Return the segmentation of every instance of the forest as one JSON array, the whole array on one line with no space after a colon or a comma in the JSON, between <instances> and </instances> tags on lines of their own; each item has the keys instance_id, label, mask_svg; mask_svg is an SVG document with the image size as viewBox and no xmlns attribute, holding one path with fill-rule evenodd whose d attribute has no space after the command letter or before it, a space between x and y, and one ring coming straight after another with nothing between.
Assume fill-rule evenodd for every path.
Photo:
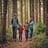
<instances>
[{"instance_id":1,"label":"forest","mask_svg":"<svg viewBox=\"0 0 48 48\"><path fill-rule=\"evenodd\" d=\"M0 0L0 48L48 48L48 0ZM28 23L31 17L32 20L33 18L34 24L33 28L34 26L33 30L32 39L32 41L30 41L30 32L29 30L28 37L28 41L25 41L25 32L23 29L22 38L22 42L19 41L19 32L17 29L17 37L16 42L12 41L13 36L13 32L11 27L10 29L10 24L11 20L15 14L16 15L17 15L18 20L19 24L21 23L24 28L24 25L27 18Z\"/></svg>"}]
</instances>

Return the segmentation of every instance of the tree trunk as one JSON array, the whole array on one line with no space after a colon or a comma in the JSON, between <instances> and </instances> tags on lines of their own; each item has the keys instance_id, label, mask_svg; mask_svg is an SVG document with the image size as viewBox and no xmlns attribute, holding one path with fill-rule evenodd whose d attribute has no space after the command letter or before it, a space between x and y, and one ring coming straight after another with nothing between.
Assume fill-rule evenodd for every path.
<instances>
[{"instance_id":1,"label":"tree trunk","mask_svg":"<svg viewBox=\"0 0 48 48\"><path fill-rule=\"evenodd\" d=\"M43 0L43 22L45 25L45 0Z\"/></svg>"},{"instance_id":2,"label":"tree trunk","mask_svg":"<svg viewBox=\"0 0 48 48\"><path fill-rule=\"evenodd\" d=\"M6 41L6 19L7 7L7 0L3 0L4 5L3 16L3 23L2 34L2 38L3 42Z\"/></svg>"},{"instance_id":3,"label":"tree trunk","mask_svg":"<svg viewBox=\"0 0 48 48\"><path fill-rule=\"evenodd\" d=\"M13 0L13 15L16 14L17 14L17 0Z\"/></svg>"},{"instance_id":4,"label":"tree trunk","mask_svg":"<svg viewBox=\"0 0 48 48\"><path fill-rule=\"evenodd\" d=\"M21 22L23 26L23 11L22 4L23 4L22 0L21 1Z\"/></svg>"},{"instance_id":5,"label":"tree trunk","mask_svg":"<svg viewBox=\"0 0 48 48\"><path fill-rule=\"evenodd\" d=\"M44 2L46 2L46 13L47 15L45 17L46 21L45 19L46 29L46 35L48 38L48 0Z\"/></svg>"},{"instance_id":6,"label":"tree trunk","mask_svg":"<svg viewBox=\"0 0 48 48\"><path fill-rule=\"evenodd\" d=\"M41 22L41 4L40 0L39 1L39 22Z\"/></svg>"},{"instance_id":7,"label":"tree trunk","mask_svg":"<svg viewBox=\"0 0 48 48\"><path fill-rule=\"evenodd\" d=\"M36 2L36 23L38 23L38 0Z\"/></svg>"},{"instance_id":8,"label":"tree trunk","mask_svg":"<svg viewBox=\"0 0 48 48\"><path fill-rule=\"evenodd\" d=\"M2 24L2 0L0 0L0 24Z\"/></svg>"},{"instance_id":9,"label":"tree trunk","mask_svg":"<svg viewBox=\"0 0 48 48\"><path fill-rule=\"evenodd\" d=\"M24 0L25 4L25 22L26 20L26 0Z\"/></svg>"},{"instance_id":10,"label":"tree trunk","mask_svg":"<svg viewBox=\"0 0 48 48\"><path fill-rule=\"evenodd\" d=\"M34 0L30 0L30 18L31 16L34 22Z\"/></svg>"}]
</instances>

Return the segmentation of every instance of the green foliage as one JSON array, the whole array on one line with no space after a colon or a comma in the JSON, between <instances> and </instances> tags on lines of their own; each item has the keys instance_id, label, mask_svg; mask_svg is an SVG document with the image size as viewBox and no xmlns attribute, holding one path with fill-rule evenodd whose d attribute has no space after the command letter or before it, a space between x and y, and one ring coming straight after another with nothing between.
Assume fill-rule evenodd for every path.
<instances>
[{"instance_id":1,"label":"green foliage","mask_svg":"<svg viewBox=\"0 0 48 48\"><path fill-rule=\"evenodd\" d=\"M30 45L34 46L36 48L48 48L48 40L45 35L45 33L42 33L38 35L34 37L33 36L33 40L37 42L32 42ZM35 40L39 39L38 40L38 41ZM33 48L33 47L32 46L32 48Z\"/></svg>"},{"instance_id":2,"label":"green foliage","mask_svg":"<svg viewBox=\"0 0 48 48\"><path fill-rule=\"evenodd\" d=\"M11 28L7 28L6 31L6 32L10 33L11 32Z\"/></svg>"},{"instance_id":3,"label":"green foliage","mask_svg":"<svg viewBox=\"0 0 48 48\"><path fill-rule=\"evenodd\" d=\"M33 40L40 39L40 40L45 38L45 33L40 33L40 34L33 37Z\"/></svg>"},{"instance_id":4,"label":"green foliage","mask_svg":"<svg viewBox=\"0 0 48 48\"><path fill-rule=\"evenodd\" d=\"M46 25L41 23L39 23L35 25L35 33L34 31L33 36L36 35L40 34L40 32L44 32L46 27Z\"/></svg>"},{"instance_id":5,"label":"green foliage","mask_svg":"<svg viewBox=\"0 0 48 48\"><path fill-rule=\"evenodd\" d=\"M7 40L9 38L11 38L11 30L12 29L8 28L6 30L6 36Z\"/></svg>"}]
</instances>

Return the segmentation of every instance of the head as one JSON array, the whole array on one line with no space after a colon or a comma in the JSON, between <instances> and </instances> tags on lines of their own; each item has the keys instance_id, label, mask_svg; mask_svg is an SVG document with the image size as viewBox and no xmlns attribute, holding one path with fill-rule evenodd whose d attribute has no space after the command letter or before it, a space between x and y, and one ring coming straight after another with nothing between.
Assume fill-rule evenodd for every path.
<instances>
[{"instance_id":1,"label":"head","mask_svg":"<svg viewBox=\"0 0 48 48\"><path fill-rule=\"evenodd\" d=\"M26 20L25 23L28 23L28 20Z\"/></svg>"},{"instance_id":2,"label":"head","mask_svg":"<svg viewBox=\"0 0 48 48\"><path fill-rule=\"evenodd\" d=\"M33 21L32 17L31 19L30 17L30 22Z\"/></svg>"},{"instance_id":3,"label":"head","mask_svg":"<svg viewBox=\"0 0 48 48\"><path fill-rule=\"evenodd\" d=\"M12 16L15 18L17 18L17 15Z\"/></svg>"},{"instance_id":4,"label":"head","mask_svg":"<svg viewBox=\"0 0 48 48\"><path fill-rule=\"evenodd\" d=\"M20 22L19 26L21 27L22 25Z\"/></svg>"}]
</instances>

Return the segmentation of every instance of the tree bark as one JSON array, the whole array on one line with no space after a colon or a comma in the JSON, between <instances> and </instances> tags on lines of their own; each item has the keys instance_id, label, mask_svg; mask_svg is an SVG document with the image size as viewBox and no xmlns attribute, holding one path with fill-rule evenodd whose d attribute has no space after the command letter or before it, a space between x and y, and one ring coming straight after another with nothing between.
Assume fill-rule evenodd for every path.
<instances>
[{"instance_id":1,"label":"tree bark","mask_svg":"<svg viewBox=\"0 0 48 48\"><path fill-rule=\"evenodd\" d=\"M45 0L43 0L43 22L45 25Z\"/></svg>"},{"instance_id":2,"label":"tree bark","mask_svg":"<svg viewBox=\"0 0 48 48\"><path fill-rule=\"evenodd\" d=\"M13 15L16 14L17 14L17 0L13 0Z\"/></svg>"},{"instance_id":3,"label":"tree bark","mask_svg":"<svg viewBox=\"0 0 48 48\"><path fill-rule=\"evenodd\" d=\"M6 19L7 7L7 0L3 0L4 5L3 16L3 23L2 34L2 38L3 42L6 41Z\"/></svg>"},{"instance_id":4,"label":"tree bark","mask_svg":"<svg viewBox=\"0 0 48 48\"><path fill-rule=\"evenodd\" d=\"M39 1L39 22L41 22L41 4L40 0Z\"/></svg>"},{"instance_id":5,"label":"tree bark","mask_svg":"<svg viewBox=\"0 0 48 48\"><path fill-rule=\"evenodd\" d=\"M2 0L0 0L0 24L2 24Z\"/></svg>"},{"instance_id":6,"label":"tree bark","mask_svg":"<svg viewBox=\"0 0 48 48\"><path fill-rule=\"evenodd\" d=\"M46 6L45 5L46 9L46 12L47 16L46 14L45 18L46 30L46 35L48 38L48 0L46 2L45 0Z\"/></svg>"},{"instance_id":7,"label":"tree bark","mask_svg":"<svg viewBox=\"0 0 48 48\"><path fill-rule=\"evenodd\" d=\"M38 0L36 2L36 23L38 23Z\"/></svg>"},{"instance_id":8,"label":"tree bark","mask_svg":"<svg viewBox=\"0 0 48 48\"><path fill-rule=\"evenodd\" d=\"M31 16L34 22L34 0L30 0L30 18Z\"/></svg>"},{"instance_id":9,"label":"tree bark","mask_svg":"<svg viewBox=\"0 0 48 48\"><path fill-rule=\"evenodd\" d=\"M22 8L23 10L22 5L22 0L21 1L21 22L23 26L23 11Z\"/></svg>"},{"instance_id":10,"label":"tree bark","mask_svg":"<svg viewBox=\"0 0 48 48\"><path fill-rule=\"evenodd\" d=\"M24 0L25 4L25 22L26 20L26 0Z\"/></svg>"}]
</instances>

